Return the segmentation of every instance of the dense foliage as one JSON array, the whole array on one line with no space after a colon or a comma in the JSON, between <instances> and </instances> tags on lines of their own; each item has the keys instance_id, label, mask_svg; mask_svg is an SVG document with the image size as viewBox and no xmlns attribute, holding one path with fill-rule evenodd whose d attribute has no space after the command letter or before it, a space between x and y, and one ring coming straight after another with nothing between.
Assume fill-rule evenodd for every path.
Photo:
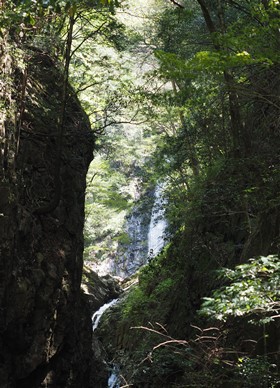
<instances>
[{"instance_id":1,"label":"dense foliage","mask_svg":"<svg viewBox=\"0 0 280 388\"><path fill-rule=\"evenodd\" d=\"M277 331L279 327L279 257L279 93L280 89L279 66L279 3L274 1L235 2L231 1L187 1L158 3L153 22L148 25L144 39L152 45L158 66L146 75L147 82L140 88L143 107L151 126L157 133L157 147L153 161L157 174L166 180L167 212L170 230L173 234L172 244L139 273L139 286L132 291L122 305L116 326L117 340L111 337L105 327L102 336L115 347L120 343L129 355L119 357L124 364L125 377L136 386L226 386L278 386L277 365L279 361ZM232 277L230 283L218 274L226 267L222 274ZM131 332L130 326L139 327Z\"/></svg>"},{"instance_id":2,"label":"dense foliage","mask_svg":"<svg viewBox=\"0 0 280 388\"><path fill-rule=\"evenodd\" d=\"M142 194L159 179L165 180L166 211L172 240L162 253L139 272L139 283L121 305L115 328L117 334L112 334L111 323L104 325L103 336L112 346L110 350L112 358L116 356L115 348L121 348L121 362L125 365L128 381L138 386L225 386L226 382L239 387L276 387L279 382L276 365L279 361L279 238L280 133L279 128L280 57L279 52L279 0L230 1L210 0L155 1L148 8L147 22L139 28L125 28L116 10L121 4L116 1L51 1L5 1L1 9L1 53L8 48L13 54L21 79L17 104L24 109L24 92L28 57L35 50L48 53L61 68L63 97L59 122L58 161L61 156L59 150L64 138L64 117L69 93L77 95L89 117L98 142L99 152L90 170L87 193L85 240L87 257L102 258L117 251L118 243L128 243L128 237L124 231L126 216L140 199L134 187ZM59 196L49 203L53 210L57 204ZM137 8L133 2L128 14ZM60 176L60 162L55 173ZM21 117L17 117L17 124L20 129ZM144 69L138 64L139 60L145 64ZM9 81L8 71L4 81ZM69 79L73 88L67 87Z\"/></svg>"},{"instance_id":3,"label":"dense foliage","mask_svg":"<svg viewBox=\"0 0 280 388\"><path fill-rule=\"evenodd\" d=\"M205 298L201 308L201 314L204 314L210 318L226 321L229 317L248 316L251 320L257 324L261 324L269 322L279 318L279 301L280 297L279 292L279 284L280 278L279 273L280 267L279 258L276 256L270 256L250 260L249 263L237 266L235 270L226 269L220 270L220 274L223 278L230 279L231 284L214 291L212 298Z\"/></svg>"}]
</instances>

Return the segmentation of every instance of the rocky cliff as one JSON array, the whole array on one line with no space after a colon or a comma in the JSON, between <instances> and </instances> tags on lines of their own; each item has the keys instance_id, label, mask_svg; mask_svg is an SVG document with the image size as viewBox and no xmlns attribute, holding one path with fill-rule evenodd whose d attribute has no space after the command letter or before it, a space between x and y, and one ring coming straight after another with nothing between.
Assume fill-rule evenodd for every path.
<instances>
[{"instance_id":1,"label":"rocky cliff","mask_svg":"<svg viewBox=\"0 0 280 388\"><path fill-rule=\"evenodd\" d=\"M85 298L80 289L82 268L85 179L88 166L91 161L94 141L89 122L71 88L67 85L64 109L62 105L63 78L61 69L47 54L31 48L23 55L26 59L24 70L20 70L2 46L2 53L7 57L0 63L6 82L1 91L2 106L1 113L1 174L0 199L0 241L1 245L0 274L0 297L1 303L0 326L0 387L88 387L90 378L91 348L91 326L90 315ZM60 139L62 124L65 128Z\"/></svg>"}]
</instances>

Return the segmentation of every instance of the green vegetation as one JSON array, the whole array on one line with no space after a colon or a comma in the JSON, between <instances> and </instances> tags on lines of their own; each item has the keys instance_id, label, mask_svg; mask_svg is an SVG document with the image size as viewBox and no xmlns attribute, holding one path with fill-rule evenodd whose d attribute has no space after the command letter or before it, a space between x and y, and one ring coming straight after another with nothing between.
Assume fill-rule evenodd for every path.
<instances>
[{"instance_id":1,"label":"green vegetation","mask_svg":"<svg viewBox=\"0 0 280 388\"><path fill-rule=\"evenodd\" d=\"M122 337L116 343L106 328L102 329L102 337L109 343L128 352L127 359L119 355L126 379L137 386L225 386L247 387L260 386L275 387L279 382L278 355L279 287L279 123L276 118L279 113L279 33L275 27L279 17L279 3L266 1L238 2L183 1L178 4L160 4L146 32L153 47L158 66L146 75L147 83L140 87L143 111L157 135L157 147L152 160L156 175L166 180L167 210L170 231L173 235L171 245L139 273L139 286L131 291L121 306L115 331ZM220 273L233 276L230 282L221 277Z\"/></svg>"},{"instance_id":2,"label":"green vegetation","mask_svg":"<svg viewBox=\"0 0 280 388\"><path fill-rule=\"evenodd\" d=\"M63 121L68 93L77 94L89 118L96 138L98 151L89 171L86 199L85 258L101 260L116 253L119 245L128 244L130 239L124 228L127 217L137 204L147 205L147 189L154 187L156 180L165 181L166 211L172 241L161 254L140 270L139 281L120 305L115 319L104 324L100 334L109 347L111 357L120 359L127 382L136 386L197 387L276 387L279 383L279 201L280 172L279 101L280 86L279 25L280 14L279 1L268 0L236 1L204 0L158 1L145 5L146 14L133 23L133 12L139 12L135 2L89 1L5 2L5 16L1 21L1 37L7 46L7 35L13 38L15 51L37 49L47 51L61 69L64 90L58 131L63 142ZM23 75L28 54L22 63L17 55L19 70ZM24 87L24 81L20 93L19 106L23 106ZM70 79L73 88L69 91L65 85ZM58 161L61 156L58 143ZM58 163L57 178L61 172ZM53 211L57 201L51 203Z\"/></svg>"},{"instance_id":3,"label":"green vegetation","mask_svg":"<svg viewBox=\"0 0 280 388\"><path fill-rule=\"evenodd\" d=\"M280 296L279 292L280 288L280 264L278 256L270 256L266 257L261 257L257 259L251 259L248 263L237 266L235 270L225 269L219 271L221 277L230 280L230 284L214 291L213 297L204 299L200 312L210 318L226 321L231 317L248 316L251 320L257 324L267 323L273 321L279 317L280 304L279 303Z\"/></svg>"}]
</instances>

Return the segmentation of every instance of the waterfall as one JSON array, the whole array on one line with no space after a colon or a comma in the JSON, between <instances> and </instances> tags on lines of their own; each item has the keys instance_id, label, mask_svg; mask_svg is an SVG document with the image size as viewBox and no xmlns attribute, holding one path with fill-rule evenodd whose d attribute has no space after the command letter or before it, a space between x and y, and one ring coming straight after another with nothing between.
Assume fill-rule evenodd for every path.
<instances>
[{"instance_id":1,"label":"waterfall","mask_svg":"<svg viewBox=\"0 0 280 388\"><path fill-rule=\"evenodd\" d=\"M164 234L166 229L167 223L164 217L164 201L162 198L163 184L158 184L155 189L154 198L154 202L148 231L147 246L150 257L155 256L158 254L164 245ZM141 256L137 243L142 241L141 227L140 218L134 215L130 218L129 227L129 233L132 238L134 242L134 246L136 253L133 258L129 263L132 267L133 273L141 264L137 262ZM120 388L120 370L118 365L114 364L112 368L111 373L108 380L108 388ZM136 260L136 268L132 266L134 265ZM147 258L143 260L147 260Z\"/></svg>"},{"instance_id":2,"label":"waterfall","mask_svg":"<svg viewBox=\"0 0 280 388\"><path fill-rule=\"evenodd\" d=\"M164 245L165 241L163 236L167 225L167 223L164 217L164 211L163 206L164 202L162 199L163 184L157 184L155 191L155 199L153 207L152 212L149 228L148 237L148 250L150 257L156 256L160 251Z\"/></svg>"},{"instance_id":3,"label":"waterfall","mask_svg":"<svg viewBox=\"0 0 280 388\"><path fill-rule=\"evenodd\" d=\"M119 388L120 384L119 383L119 373L120 373L119 369L117 365L114 365L110 376L108 380L108 388Z\"/></svg>"},{"instance_id":4,"label":"waterfall","mask_svg":"<svg viewBox=\"0 0 280 388\"><path fill-rule=\"evenodd\" d=\"M98 309L93 315L91 319L92 323L92 331L94 331L97 329L100 319L105 312L107 310L111 307L118 302L118 299L114 299L110 301L112 302L106 303ZM114 365L108 380L108 388L119 388L120 384L119 383L119 370L117 366L118 365Z\"/></svg>"},{"instance_id":5,"label":"waterfall","mask_svg":"<svg viewBox=\"0 0 280 388\"><path fill-rule=\"evenodd\" d=\"M167 223L164 217L164 207L166 203L162 198L162 194L164 185L160 183L156 185L153 197L154 201L152 209L151 217L149 217L149 208L139 205L135 205L131 213L128 215L124 232L127 236L129 242L120 244L116 253L110 257L108 257L103 261L98 263L86 262L87 265L100 275L103 276L109 273L123 279L134 274L138 269L147 263L148 259L157 255L165 244L164 238L163 238Z\"/></svg>"},{"instance_id":6,"label":"waterfall","mask_svg":"<svg viewBox=\"0 0 280 388\"><path fill-rule=\"evenodd\" d=\"M164 201L162 198L163 184L158 184L155 189L154 196L154 201L149 226L147 229L148 223L147 221L145 230L142 225L142 214L136 209L129 218L127 224L127 232L131 240L130 245L127 250L123 255L123 267L118 267L117 263L113 263L115 266L115 270L118 275L123 275L124 277L132 274L140 267L147 262L147 250L150 257L156 256L160 251L164 245L165 242L163 237L166 229L167 223L164 217ZM92 326L94 332L99 324L101 318L105 311L118 302L118 298L101 306L99 310L94 313L92 317ZM120 369L117 364L113 364L111 370L107 385L108 388L120 388Z\"/></svg>"},{"instance_id":7,"label":"waterfall","mask_svg":"<svg viewBox=\"0 0 280 388\"><path fill-rule=\"evenodd\" d=\"M92 328L93 332L95 331L98 326L100 320L102 315L106 312L105 311L114 305L118 302L118 298L113 300L103 305L93 314L92 319ZM119 388L120 384L119 383L119 369L117 365L114 365L111 371L111 373L108 380L108 388Z\"/></svg>"},{"instance_id":8,"label":"waterfall","mask_svg":"<svg viewBox=\"0 0 280 388\"><path fill-rule=\"evenodd\" d=\"M103 305L93 314L92 319L92 330L95 331L98 326L100 320L102 315L103 315L105 311L115 304L118 300L119 299L115 299L110 302Z\"/></svg>"}]
</instances>

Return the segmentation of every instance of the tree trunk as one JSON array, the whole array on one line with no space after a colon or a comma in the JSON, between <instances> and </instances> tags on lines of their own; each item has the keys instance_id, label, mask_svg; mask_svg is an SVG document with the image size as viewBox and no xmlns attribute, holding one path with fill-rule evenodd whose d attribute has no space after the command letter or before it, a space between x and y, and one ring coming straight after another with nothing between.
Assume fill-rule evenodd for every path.
<instances>
[{"instance_id":1,"label":"tree trunk","mask_svg":"<svg viewBox=\"0 0 280 388\"><path fill-rule=\"evenodd\" d=\"M234 156L239 156L242 154L248 154L250 151L250 136L243 124L240 110L239 97L237 91L236 83L232 72L225 70L224 73L224 79L229 101L229 109L231 125L231 133L233 149ZM201 8L206 25L211 36L214 47L217 51L222 51L227 49L216 42L213 34L218 31L213 21L209 10L204 0L197 0ZM226 27L224 15L224 11L222 6L222 2L218 0L218 9L217 11L220 24L220 29L223 35L226 31Z\"/></svg>"},{"instance_id":2,"label":"tree trunk","mask_svg":"<svg viewBox=\"0 0 280 388\"><path fill-rule=\"evenodd\" d=\"M185 118L182 112L179 113L179 114L181 125L184 131L186 138L189 159L190 161L190 168L192 169L194 176L198 176L200 171L198 158L197 158L195 146L192 140L189 135L186 123ZM173 79L172 81L172 85L174 93L177 94L177 87L176 83Z\"/></svg>"}]
</instances>

